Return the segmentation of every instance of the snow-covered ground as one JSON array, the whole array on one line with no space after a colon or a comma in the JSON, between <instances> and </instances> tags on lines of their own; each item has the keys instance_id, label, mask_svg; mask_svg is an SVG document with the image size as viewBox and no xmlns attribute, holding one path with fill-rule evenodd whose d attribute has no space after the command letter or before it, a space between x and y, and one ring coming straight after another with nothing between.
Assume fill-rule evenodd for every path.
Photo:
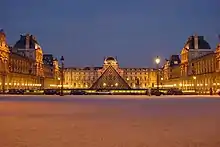
<instances>
[{"instance_id":1,"label":"snow-covered ground","mask_svg":"<svg viewBox=\"0 0 220 147\"><path fill-rule=\"evenodd\" d=\"M0 147L220 147L220 97L216 96L163 96L159 97L153 96L149 98L148 96L66 96L62 97L56 96L0 96Z\"/></svg>"}]
</instances>

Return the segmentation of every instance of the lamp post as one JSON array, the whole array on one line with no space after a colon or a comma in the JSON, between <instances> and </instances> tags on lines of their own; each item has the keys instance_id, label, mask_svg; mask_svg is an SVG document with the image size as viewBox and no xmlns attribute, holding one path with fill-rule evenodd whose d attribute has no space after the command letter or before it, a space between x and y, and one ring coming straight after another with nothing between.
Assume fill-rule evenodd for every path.
<instances>
[{"instance_id":1,"label":"lamp post","mask_svg":"<svg viewBox=\"0 0 220 147\"><path fill-rule=\"evenodd\" d=\"M160 80L161 80L161 88L163 89L164 88L163 85L163 80L164 80L162 76Z\"/></svg>"},{"instance_id":2,"label":"lamp post","mask_svg":"<svg viewBox=\"0 0 220 147\"><path fill-rule=\"evenodd\" d=\"M157 74L157 95L159 95L159 68L160 58L157 56L155 60L156 64Z\"/></svg>"},{"instance_id":3,"label":"lamp post","mask_svg":"<svg viewBox=\"0 0 220 147\"><path fill-rule=\"evenodd\" d=\"M64 96L63 88L64 80L64 58L62 55L60 61L61 59L61 87L60 96Z\"/></svg>"}]
</instances>

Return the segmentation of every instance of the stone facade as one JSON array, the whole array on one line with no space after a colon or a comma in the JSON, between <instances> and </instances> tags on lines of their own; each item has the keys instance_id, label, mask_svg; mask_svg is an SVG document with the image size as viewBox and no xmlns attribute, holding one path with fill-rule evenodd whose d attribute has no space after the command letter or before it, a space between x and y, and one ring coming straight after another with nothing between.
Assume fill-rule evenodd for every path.
<instances>
[{"instance_id":1,"label":"stone facade","mask_svg":"<svg viewBox=\"0 0 220 147\"><path fill-rule=\"evenodd\" d=\"M34 36L29 34L23 35L22 34L20 38L13 47L8 47L6 40L6 35L2 29L0 32L0 90L2 91L10 89L35 89L50 88L50 84L56 83L57 78L59 75L58 61L54 60L52 65L47 65L43 63L43 53L42 49Z\"/></svg>"},{"instance_id":2,"label":"stone facade","mask_svg":"<svg viewBox=\"0 0 220 147\"><path fill-rule=\"evenodd\" d=\"M209 93L210 89L212 89L214 93L216 90L220 88L220 61L219 63L220 55L220 45L219 45L213 50L208 43L204 38L203 36L199 36L195 35L189 37L182 50L179 57L180 57L181 62L174 66L170 66L169 63L173 60L167 60L163 67L163 83L165 87L174 87L179 88L185 91L195 91L198 93L205 94Z\"/></svg>"},{"instance_id":3,"label":"stone facade","mask_svg":"<svg viewBox=\"0 0 220 147\"><path fill-rule=\"evenodd\" d=\"M64 72L65 85L63 86L70 88L75 88L106 89L142 89L150 87L155 87L156 85L156 71L155 69L147 68L123 68L119 67L118 61L113 57L107 57L104 59L104 63L102 67L88 67L80 68L74 67L66 68Z\"/></svg>"},{"instance_id":4,"label":"stone facade","mask_svg":"<svg viewBox=\"0 0 220 147\"><path fill-rule=\"evenodd\" d=\"M58 60L54 58L52 54L43 54L43 50L34 36L29 34L21 35L20 38L13 47L8 47L6 40L6 36L3 30L0 30L0 91L10 89L32 89L55 88L59 88L61 85L61 80ZM180 55L173 55L167 60L165 62L162 69L159 69L159 87L166 88L179 88L185 91L195 91L202 94L209 93L211 88L215 93L220 87L220 43L215 49L211 49L209 43L201 36L193 35L188 38L181 51ZM116 57L105 57L103 65L99 67L70 67L64 69L64 88L79 89L136 89L157 88L157 69L149 68L126 68L120 67Z\"/></svg>"}]
</instances>

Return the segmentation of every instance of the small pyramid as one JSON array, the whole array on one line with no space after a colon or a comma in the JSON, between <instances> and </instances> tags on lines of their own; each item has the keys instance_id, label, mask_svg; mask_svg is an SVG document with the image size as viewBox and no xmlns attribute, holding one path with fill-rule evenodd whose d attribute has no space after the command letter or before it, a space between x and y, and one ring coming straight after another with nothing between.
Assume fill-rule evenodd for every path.
<instances>
[{"instance_id":1,"label":"small pyramid","mask_svg":"<svg viewBox=\"0 0 220 147\"><path fill-rule=\"evenodd\" d=\"M96 81L91 87L91 89L131 89L129 85L127 83L114 68L110 65L104 72Z\"/></svg>"}]
</instances>

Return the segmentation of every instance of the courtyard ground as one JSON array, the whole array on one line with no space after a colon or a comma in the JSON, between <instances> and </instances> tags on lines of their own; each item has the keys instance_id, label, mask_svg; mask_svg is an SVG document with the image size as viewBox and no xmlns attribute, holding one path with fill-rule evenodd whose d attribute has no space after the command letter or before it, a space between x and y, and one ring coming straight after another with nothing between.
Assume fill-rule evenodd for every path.
<instances>
[{"instance_id":1,"label":"courtyard ground","mask_svg":"<svg viewBox=\"0 0 220 147\"><path fill-rule=\"evenodd\" d=\"M137 96L66 96L62 97L56 96L0 96L0 147L220 147L220 97L216 96L163 96L159 97Z\"/></svg>"}]
</instances>

